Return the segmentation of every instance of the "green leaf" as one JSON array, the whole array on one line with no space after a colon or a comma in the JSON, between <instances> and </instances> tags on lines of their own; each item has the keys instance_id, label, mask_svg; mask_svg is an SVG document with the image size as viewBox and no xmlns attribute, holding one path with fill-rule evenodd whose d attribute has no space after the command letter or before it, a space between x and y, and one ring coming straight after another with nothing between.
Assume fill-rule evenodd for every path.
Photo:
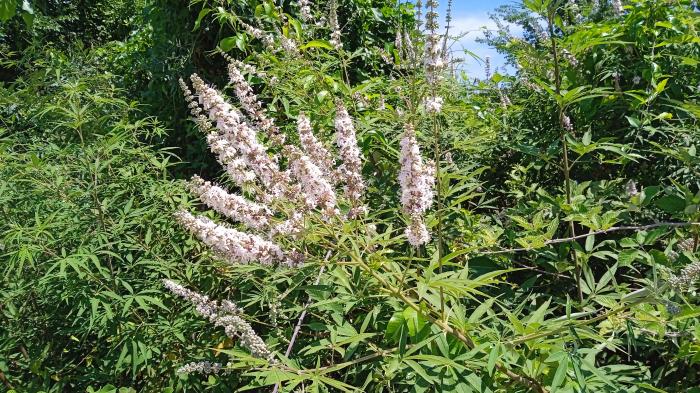
<instances>
[{"instance_id":1,"label":"green leaf","mask_svg":"<svg viewBox=\"0 0 700 393\"><path fill-rule=\"evenodd\" d=\"M413 360L408 359L404 359L404 363L410 366L410 368L414 370L418 375L426 381L428 382L432 382L435 378L431 378L422 366L417 362Z\"/></svg>"},{"instance_id":2,"label":"green leaf","mask_svg":"<svg viewBox=\"0 0 700 393\"><path fill-rule=\"evenodd\" d=\"M385 332L386 337L390 337L395 338L400 328L404 325L406 321L404 317L404 312L395 312L390 319L387 325Z\"/></svg>"},{"instance_id":3,"label":"green leaf","mask_svg":"<svg viewBox=\"0 0 700 393\"><path fill-rule=\"evenodd\" d=\"M629 249L627 250L623 250L618 256L618 262L619 266L624 267L629 267L636 259L638 254L638 250L634 249Z\"/></svg>"},{"instance_id":4,"label":"green leaf","mask_svg":"<svg viewBox=\"0 0 700 393\"><path fill-rule=\"evenodd\" d=\"M427 322L421 314L419 314L414 308L408 307L403 311L403 316L408 326L409 336L413 337L417 335L423 328Z\"/></svg>"},{"instance_id":5,"label":"green leaf","mask_svg":"<svg viewBox=\"0 0 700 393\"><path fill-rule=\"evenodd\" d=\"M626 116L627 119L629 123L632 127L637 128L641 127L641 121L635 117L630 116Z\"/></svg>"},{"instance_id":6,"label":"green leaf","mask_svg":"<svg viewBox=\"0 0 700 393\"><path fill-rule=\"evenodd\" d=\"M500 353L500 347L499 343L495 343L493 347L489 354L487 365L487 370L489 374L489 375L493 375L493 372L495 368L496 362L498 361L498 357Z\"/></svg>"},{"instance_id":7,"label":"green leaf","mask_svg":"<svg viewBox=\"0 0 700 393\"><path fill-rule=\"evenodd\" d=\"M668 81L668 78L663 80L656 86L655 92L658 94L662 92L665 88L666 85Z\"/></svg>"},{"instance_id":8,"label":"green leaf","mask_svg":"<svg viewBox=\"0 0 700 393\"><path fill-rule=\"evenodd\" d=\"M589 146L591 142L592 136L591 131L586 131L583 136L582 142L584 146Z\"/></svg>"},{"instance_id":9,"label":"green leaf","mask_svg":"<svg viewBox=\"0 0 700 393\"><path fill-rule=\"evenodd\" d=\"M301 46L301 49L316 48L322 48L330 50L333 50L334 48L328 41L324 40L313 40Z\"/></svg>"},{"instance_id":10,"label":"green leaf","mask_svg":"<svg viewBox=\"0 0 700 393\"><path fill-rule=\"evenodd\" d=\"M569 360L568 356L563 356L560 361L554 376L552 380L551 389L551 393L555 393L564 380L566 376L567 370L568 370Z\"/></svg>"},{"instance_id":11,"label":"green leaf","mask_svg":"<svg viewBox=\"0 0 700 393\"><path fill-rule=\"evenodd\" d=\"M685 200L677 196L671 195L667 195L656 201L656 205L660 208L669 213L673 213L683 211L685 207Z\"/></svg>"},{"instance_id":12,"label":"green leaf","mask_svg":"<svg viewBox=\"0 0 700 393\"><path fill-rule=\"evenodd\" d=\"M199 13L193 28L193 31L198 29L200 26L202 19L212 11L212 9L207 7L204 7Z\"/></svg>"},{"instance_id":13,"label":"green leaf","mask_svg":"<svg viewBox=\"0 0 700 393\"><path fill-rule=\"evenodd\" d=\"M231 37L227 37L222 39L219 43L219 47L220 47L222 51L227 52L231 50L237 45L236 43L237 37L233 36Z\"/></svg>"},{"instance_id":14,"label":"green leaf","mask_svg":"<svg viewBox=\"0 0 700 393\"><path fill-rule=\"evenodd\" d=\"M667 391L654 386L647 383L634 383L639 387L653 392L660 393L667 393Z\"/></svg>"},{"instance_id":15,"label":"green leaf","mask_svg":"<svg viewBox=\"0 0 700 393\"><path fill-rule=\"evenodd\" d=\"M18 5L17 0L0 0L0 21L7 21L15 15L17 6Z\"/></svg>"}]
</instances>

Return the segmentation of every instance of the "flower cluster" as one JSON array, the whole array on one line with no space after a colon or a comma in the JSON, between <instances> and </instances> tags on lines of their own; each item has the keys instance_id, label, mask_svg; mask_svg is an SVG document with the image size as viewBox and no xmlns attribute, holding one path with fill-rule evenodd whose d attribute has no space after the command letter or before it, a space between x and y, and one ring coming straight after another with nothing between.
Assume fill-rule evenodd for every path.
<instances>
[{"instance_id":1,"label":"flower cluster","mask_svg":"<svg viewBox=\"0 0 700 393\"><path fill-rule=\"evenodd\" d=\"M232 62L228 66L228 71L229 79L234 88L235 93L240 102L242 107L249 116L254 120L257 127L266 133L272 142L277 145L282 145L284 142L284 136L275 124L273 120L268 117L262 107L261 103L236 64Z\"/></svg>"},{"instance_id":2,"label":"flower cluster","mask_svg":"<svg viewBox=\"0 0 700 393\"><path fill-rule=\"evenodd\" d=\"M280 36L281 46L282 48L287 54L292 55L297 55L299 52L296 42L291 38L282 35Z\"/></svg>"},{"instance_id":3,"label":"flower cluster","mask_svg":"<svg viewBox=\"0 0 700 393\"><path fill-rule=\"evenodd\" d=\"M227 335L231 338L235 338L239 339L241 346L249 350L252 356L269 361L271 363L276 363L272 353L259 335L253 330L252 326L241 317L238 308L231 301L225 301L220 304L215 301L210 300L207 296L192 291L168 279L162 281L166 288L174 294L183 298L194 304L197 311L217 327L223 327Z\"/></svg>"},{"instance_id":4,"label":"flower cluster","mask_svg":"<svg viewBox=\"0 0 700 393\"><path fill-rule=\"evenodd\" d=\"M337 50L343 49L343 44L341 40L341 31L340 26L338 21L337 8L337 0L332 0L329 5L330 9L329 18L329 25L331 32L331 37L329 41L333 47Z\"/></svg>"},{"instance_id":5,"label":"flower cluster","mask_svg":"<svg viewBox=\"0 0 700 393\"><path fill-rule=\"evenodd\" d=\"M422 216L433 203L433 191L435 176L434 167L424 164L412 123L406 123L401 141L400 163L401 167L398 177L401 189L401 201L404 212L409 215L410 223L406 233L409 243L415 246L419 246L428 242L430 237Z\"/></svg>"},{"instance_id":6,"label":"flower cluster","mask_svg":"<svg viewBox=\"0 0 700 393\"><path fill-rule=\"evenodd\" d=\"M522 76L519 80L520 83L527 88L536 92L541 92L541 88L536 84L531 81L527 76Z\"/></svg>"},{"instance_id":7,"label":"flower cluster","mask_svg":"<svg viewBox=\"0 0 700 393\"><path fill-rule=\"evenodd\" d=\"M499 87L498 89L501 106L505 109L506 108L510 105L511 105L511 102L509 98L504 91L504 90Z\"/></svg>"},{"instance_id":8,"label":"flower cluster","mask_svg":"<svg viewBox=\"0 0 700 393\"><path fill-rule=\"evenodd\" d=\"M306 23L307 23L312 20L313 16L312 14L309 0L300 0L298 1L299 13L302 21Z\"/></svg>"},{"instance_id":9,"label":"flower cluster","mask_svg":"<svg viewBox=\"0 0 700 393\"><path fill-rule=\"evenodd\" d=\"M568 132L573 132L574 128L570 118L568 115L564 114L562 114L562 121L561 119L562 127Z\"/></svg>"},{"instance_id":10,"label":"flower cluster","mask_svg":"<svg viewBox=\"0 0 700 393\"><path fill-rule=\"evenodd\" d=\"M677 243L677 247L683 252L692 252L694 249L695 241L691 238L687 238L682 240Z\"/></svg>"},{"instance_id":11,"label":"flower cluster","mask_svg":"<svg viewBox=\"0 0 700 393\"><path fill-rule=\"evenodd\" d=\"M623 8L621 0L612 0L612 7L615 14L615 15L620 16L623 12Z\"/></svg>"},{"instance_id":12,"label":"flower cluster","mask_svg":"<svg viewBox=\"0 0 700 393\"><path fill-rule=\"evenodd\" d=\"M266 48L270 50L274 48L274 39L272 35L264 33L263 31L248 24L240 20L239 21L247 33L253 37L262 41Z\"/></svg>"},{"instance_id":13,"label":"flower cluster","mask_svg":"<svg viewBox=\"0 0 700 393\"><path fill-rule=\"evenodd\" d=\"M250 201L240 195L230 194L220 187L212 184L195 175L192 179L189 184L190 191L199 197L199 199L211 208L235 221L242 222L251 228L258 229L266 227L272 214L269 208L263 205L256 203Z\"/></svg>"},{"instance_id":14,"label":"flower cluster","mask_svg":"<svg viewBox=\"0 0 700 393\"><path fill-rule=\"evenodd\" d=\"M203 113L202 109L196 101L194 96L192 92L189 88L187 84L180 78L179 83L191 114L195 120L195 122L200 131L207 134L213 131L214 127L210 120Z\"/></svg>"},{"instance_id":15,"label":"flower cluster","mask_svg":"<svg viewBox=\"0 0 700 393\"><path fill-rule=\"evenodd\" d=\"M425 109L428 114L435 114L440 113L443 105L443 98L438 96L431 96L426 98L424 101L424 105Z\"/></svg>"},{"instance_id":16,"label":"flower cluster","mask_svg":"<svg viewBox=\"0 0 700 393\"><path fill-rule=\"evenodd\" d=\"M575 21L579 22L583 20L583 17L578 6L578 5L575 0L569 0L567 5L569 9L569 11L573 14L574 18Z\"/></svg>"},{"instance_id":17,"label":"flower cluster","mask_svg":"<svg viewBox=\"0 0 700 393\"><path fill-rule=\"evenodd\" d=\"M403 42L404 46L404 62L410 67L418 66L418 62L415 48L412 40L410 35L408 31L404 31L403 36L404 38Z\"/></svg>"},{"instance_id":18,"label":"flower cluster","mask_svg":"<svg viewBox=\"0 0 700 393\"><path fill-rule=\"evenodd\" d=\"M224 259L233 264L245 264L256 261L264 265L273 265L277 264L293 267L299 266L299 259L294 255L285 253L278 245L259 236L242 232L235 229L220 225L203 216L195 216L185 211L179 211L175 216L179 223L187 229Z\"/></svg>"},{"instance_id":19,"label":"flower cluster","mask_svg":"<svg viewBox=\"0 0 700 393\"><path fill-rule=\"evenodd\" d=\"M491 60L490 56L486 56L485 58L484 67L485 76L486 80L490 80L492 76L491 71Z\"/></svg>"},{"instance_id":20,"label":"flower cluster","mask_svg":"<svg viewBox=\"0 0 700 393\"><path fill-rule=\"evenodd\" d=\"M304 152L313 162L317 163L327 180L333 184L337 183L337 177L333 169L335 166L330 153L326 148L315 136L309 118L302 113L298 116L297 123L297 129L299 136L301 145Z\"/></svg>"},{"instance_id":21,"label":"flower cluster","mask_svg":"<svg viewBox=\"0 0 700 393\"><path fill-rule=\"evenodd\" d=\"M308 156L303 154L299 149L293 146L285 146L285 153L290 159L290 167L292 175L300 182L304 202L307 208L315 208L320 207L323 211L325 217L329 218L338 214L336 206L336 194L331 185L325 178L321 170Z\"/></svg>"},{"instance_id":22,"label":"flower cluster","mask_svg":"<svg viewBox=\"0 0 700 393\"><path fill-rule=\"evenodd\" d=\"M577 67L579 63L577 58L570 52L567 49L563 49L561 53L562 53L562 57L573 67Z\"/></svg>"},{"instance_id":23,"label":"flower cluster","mask_svg":"<svg viewBox=\"0 0 700 393\"><path fill-rule=\"evenodd\" d=\"M442 71L446 65L442 45L442 36L437 33L438 26L437 21L437 14L434 9L437 7L437 1L433 0L429 0L427 4L430 7L428 12L426 12L426 27L429 31L425 37L425 43L424 64L427 83L434 86L440 79Z\"/></svg>"},{"instance_id":24,"label":"flower cluster","mask_svg":"<svg viewBox=\"0 0 700 393\"><path fill-rule=\"evenodd\" d=\"M192 362L180 367L177 371L179 373L189 374L192 373L197 373L206 375L211 374L219 374L223 366L219 363L214 363L207 361L203 361L201 362Z\"/></svg>"},{"instance_id":25,"label":"flower cluster","mask_svg":"<svg viewBox=\"0 0 700 393\"><path fill-rule=\"evenodd\" d=\"M226 63L232 64L239 69L247 74L254 75L260 78L264 78L268 75L263 71L258 69L255 65L236 59L225 53L222 53L222 57L228 62Z\"/></svg>"},{"instance_id":26,"label":"flower cluster","mask_svg":"<svg viewBox=\"0 0 700 393\"><path fill-rule=\"evenodd\" d=\"M615 89L617 92L621 92L622 90L620 83L621 77L620 78L620 73L616 71L612 73L613 81Z\"/></svg>"},{"instance_id":27,"label":"flower cluster","mask_svg":"<svg viewBox=\"0 0 700 393\"><path fill-rule=\"evenodd\" d=\"M700 262L693 262L684 268L679 275L674 275L670 277L668 281L670 286L674 289L678 290L682 290L688 287L694 283L700 276Z\"/></svg>"},{"instance_id":28,"label":"flower cluster","mask_svg":"<svg viewBox=\"0 0 700 393\"><path fill-rule=\"evenodd\" d=\"M249 118L229 104L217 90L209 86L196 74L191 76L194 94L184 81L180 81L188 106L200 129L206 134L211 149L226 168L230 177L248 194L252 193L256 197L257 203L241 195L230 194L222 187L194 176L189 184L192 193L212 209L251 228L256 234L244 232L183 210L175 214L176 220L205 244L219 257L232 264L259 263L266 266L298 267L304 260L295 250L285 250L271 239L280 236L299 237L303 232L306 215L310 209L319 209L326 221L339 216L338 202L334 186L343 182L346 198L350 206L350 215L354 217L366 211L361 201L365 186L361 176L362 160L352 119L343 105L338 102L335 124L340 166L336 168L336 161L329 151L314 135L310 120L303 114L299 115L297 126L302 149L279 142L284 159L269 153L258 137L258 130L266 131L270 142L280 130L268 116L240 71L256 72L230 60L229 75L241 106ZM255 356L274 362L271 352L242 317L237 307L231 302L212 302L207 297L188 290L170 281L166 281L166 286L174 293L192 302L198 311L216 325L224 328L228 336L234 337ZM185 365L181 370L187 372L215 373L222 369L220 365L203 362Z\"/></svg>"},{"instance_id":29,"label":"flower cluster","mask_svg":"<svg viewBox=\"0 0 700 393\"><path fill-rule=\"evenodd\" d=\"M217 155L219 161L225 169L230 178L234 183L243 188L254 183L256 178L255 173L249 169L244 159L238 157L238 152L232 142L227 139L226 135L216 133L207 135L207 141L211 151ZM270 200L272 197L268 195L259 195L261 200Z\"/></svg>"},{"instance_id":30,"label":"flower cluster","mask_svg":"<svg viewBox=\"0 0 700 393\"><path fill-rule=\"evenodd\" d=\"M209 114L209 118L215 122L221 139L227 142L227 149L229 153L240 158L247 168L250 168L273 198L278 197L289 191L290 180L287 174L279 170L275 160L268 155L266 149L257 139L256 132L248 126L240 114L231 107L216 90L206 85L195 73L191 78L193 86L199 97L199 102Z\"/></svg>"},{"instance_id":31,"label":"flower cluster","mask_svg":"<svg viewBox=\"0 0 700 393\"><path fill-rule=\"evenodd\" d=\"M344 189L344 193L351 203L352 207L350 213L350 217L356 217L364 213L366 209L363 205L361 200L365 189L365 185L361 173L362 164L360 151L358 147L355 129L351 118L343 104L338 102L336 106L336 116L335 120L336 136L336 142L342 163L338 169L338 174L339 180L345 184Z\"/></svg>"},{"instance_id":32,"label":"flower cluster","mask_svg":"<svg viewBox=\"0 0 700 393\"><path fill-rule=\"evenodd\" d=\"M414 8L416 11L415 18L416 22L416 26L420 31L420 28L423 22L422 17L422 11L423 5L422 0L416 0Z\"/></svg>"}]
</instances>

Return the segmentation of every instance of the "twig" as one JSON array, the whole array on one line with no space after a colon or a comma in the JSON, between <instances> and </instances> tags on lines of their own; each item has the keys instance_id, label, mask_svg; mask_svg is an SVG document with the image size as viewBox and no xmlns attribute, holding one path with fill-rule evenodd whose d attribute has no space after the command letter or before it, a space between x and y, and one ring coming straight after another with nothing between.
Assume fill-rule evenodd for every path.
<instances>
[{"instance_id":1,"label":"twig","mask_svg":"<svg viewBox=\"0 0 700 393\"><path fill-rule=\"evenodd\" d=\"M10 390L14 389L13 385L11 384L2 371L0 371L0 380L5 384L6 388Z\"/></svg>"},{"instance_id":2,"label":"twig","mask_svg":"<svg viewBox=\"0 0 700 393\"><path fill-rule=\"evenodd\" d=\"M307 313L307 309L311 304L311 299L308 299L304 305L301 313L298 319L294 329L289 343L285 352L285 358L290 356L295 342L298 335L304 319ZM321 266L321 267L314 283L314 285L318 285L321 277L325 269L325 264ZM331 251L329 250L324 258L324 262L327 262L331 255ZM273 389L273 393L277 393L280 385L278 382Z\"/></svg>"},{"instance_id":3,"label":"twig","mask_svg":"<svg viewBox=\"0 0 700 393\"><path fill-rule=\"evenodd\" d=\"M565 243L584 238L601 234L623 231L641 231L661 227L667 227L700 226L700 222L661 222L663 223L658 223L639 226L625 226L613 227L603 230L595 231L575 236L564 238L553 239L545 241L542 247L552 244ZM490 251L477 251L478 254L487 255L510 253L535 250L541 247L524 247L522 248L515 248Z\"/></svg>"}]
</instances>

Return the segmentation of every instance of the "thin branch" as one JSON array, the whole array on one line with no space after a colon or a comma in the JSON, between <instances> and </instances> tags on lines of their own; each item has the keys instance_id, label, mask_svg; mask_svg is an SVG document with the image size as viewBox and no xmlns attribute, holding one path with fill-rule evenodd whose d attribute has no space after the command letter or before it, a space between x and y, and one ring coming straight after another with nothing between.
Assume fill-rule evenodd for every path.
<instances>
[{"instance_id":1,"label":"thin branch","mask_svg":"<svg viewBox=\"0 0 700 393\"><path fill-rule=\"evenodd\" d=\"M603 230L595 231L575 236L564 238L553 239L545 241L542 247L531 247L515 248L490 251L476 251L476 253L483 255L489 255L509 253L529 251L541 248L548 245L571 242L580 239L601 234L623 231L640 231L662 227L675 227L696 226L700 226L700 222L661 222L663 223L658 223L639 226L625 226L613 227Z\"/></svg>"},{"instance_id":2,"label":"thin branch","mask_svg":"<svg viewBox=\"0 0 700 393\"><path fill-rule=\"evenodd\" d=\"M292 336L285 352L285 357L290 357L294 344L299 333L305 317L306 316L308 307L311 305L311 299L308 299L304 305L301 313L294 328ZM325 269L325 264L321 266L321 267L314 283L315 286L319 284L322 275ZM329 250L326 255L324 259L324 263L327 262L331 255L331 251ZM273 393L277 393L280 385L278 382L273 389Z\"/></svg>"}]
</instances>

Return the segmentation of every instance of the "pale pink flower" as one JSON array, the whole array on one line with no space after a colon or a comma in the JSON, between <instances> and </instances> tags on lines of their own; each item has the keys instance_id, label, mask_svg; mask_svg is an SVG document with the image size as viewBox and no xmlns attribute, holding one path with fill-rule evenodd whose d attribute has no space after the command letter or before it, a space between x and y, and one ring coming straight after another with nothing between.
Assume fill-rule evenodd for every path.
<instances>
[{"instance_id":1,"label":"pale pink flower","mask_svg":"<svg viewBox=\"0 0 700 393\"><path fill-rule=\"evenodd\" d=\"M244 159L240 158L240 153L235 149L234 145L230 142L225 134L212 133L207 136L207 141L211 151L217 155L218 160L226 170L227 173L234 183L241 187L245 187L255 182L256 176L248 167Z\"/></svg>"},{"instance_id":2,"label":"pale pink flower","mask_svg":"<svg viewBox=\"0 0 700 393\"><path fill-rule=\"evenodd\" d=\"M330 7L329 22L329 26L331 30L331 37L329 41L333 47L337 50L342 49L343 45L341 38L341 32L338 20L337 13L337 2L334 0L332 0L329 6Z\"/></svg>"},{"instance_id":3,"label":"pale pink flower","mask_svg":"<svg viewBox=\"0 0 700 393\"><path fill-rule=\"evenodd\" d=\"M312 14L309 0L299 0L298 3L300 16L302 21L306 23L307 23L313 19L313 15Z\"/></svg>"},{"instance_id":4,"label":"pale pink flower","mask_svg":"<svg viewBox=\"0 0 700 393\"><path fill-rule=\"evenodd\" d=\"M309 118L303 114L299 114L297 121L297 128L299 135L300 143L305 154L308 155L311 160L316 163L329 181L333 184L338 180L334 170L335 165L330 153L322 143L315 137Z\"/></svg>"},{"instance_id":5,"label":"pale pink flower","mask_svg":"<svg viewBox=\"0 0 700 393\"><path fill-rule=\"evenodd\" d=\"M228 68L228 73L230 81L234 87L235 94L239 100L244 111L255 121L255 125L261 130L266 133L269 139L275 144L279 146L284 143L284 136L280 131L278 127L274 124L274 120L268 117L263 109L262 104L258 99L256 95L236 64L230 61Z\"/></svg>"},{"instance_id":6,"label":"pale pink flower","mask_svg":"<svg viewBox=\"0 0 700 393\"><path fill-rule=\"evenodd\" d=\"M336 198L336 194L331 185L325 178L320 168L307 156L294 146L285 146L285 152L289 159L291 172L296 180L301 184L301 188L302 194L299 195L308 209L321 208L326 219L328 219L338 214Z\"/></svg>"},{"instance_id":7,"label":"pale pink flower","mask_svg":"<svg viewBox=\"0 0 700 393\"><path fill-rule=\"evenodd\" d=\"M259 236L245 233L216 223L206 217L193 215L185 211L179 211L175 216L178 222L229 263L236 264L247 264L253 262L257 262L263 265L274 265L278 264L293 267L299 264L295 257L286 254L278 245Z\"/></svg>"},{"instance_id":8,"label":"pale pink flower","mask_svg":"<svg viewBox=\"0 0 700 393\"><path fill-rule=\"evenodd\" d=\"M240 311L233 302L225 301L220 304L218 302L211 300L206 296L190 290L170 280L165 279L163 282L166 288L174 294L183 298L191 302L195 305L197 311L217 327L223 327L225 332L229 337L237 340L241 346L249 350L252 356L269 361L271 363L276 363L272 353L260 336L259 337L250 324L243 319Z\"/></svg>"},{"instance_id":9,"label":"pale pink flower","mask_svg":"<svg viewBox=\"0 0 700 393\"><path fill-rule=\"evenodd\" d=\"M355 129L351 118L343 104L339 101L336 107L337 109L335 121L336 135L336 142L342 163L338 169L338 175L340 180L345 184L344 189L344 193L352 205L350 216L355 217L364 213L366 209L362 202L363 193L366 187L361 174L362 167L361 154L358 145Z\"/></svg>"},{"instance_id":10,"label":"pale pink flower","mask_svg":"<svg viewBox=\"0 0 700 393\"><path fill-rule=\"evenodd\" d=\"M564 114L562 116L562 124L564 129L568 132L573 132L574 128L570 118L568 115Z\"/></svg>"},{"instance_id":11,"label":"pale pink flower","mask_svg":"<svg viewBox=\"0 0 700 393\"><path fill-rule=\"evenodd\" d=\"M196 373L206 375L213 374L211 375L216 375L220 373L222 369L222 364L214 362L214 363L207 361L203 361L199 362L192 362L180 367L176 372L187 374Z\"/></svg>"},{"instance_id":12,"label":"pale pink flower","mask_svg":"<svg viewBox=\"0 0 700 393\"><path fill-rule=\"evenodd\" d=\"M216 122L216 127L221 137L219 140L225 140L228 149L235 149L234 155L238 155L254 173L265 189L272 197L277 198L289 193L290 180L287 173L279 170L276 158L269 156L265 147L259 142L255 131L249 127L240 114L231 107L216 90L206 85L202 79L194 73L191 78L193 82L193 86L199 97L199 101L208 113L211 120Z\"/></svg>"},{"instance_id":13,"label":"pale pink flower","mask_svg":"<svg viewBox=\"0 0 700 393\"><path fill-rule=\"evenodd\" d=\"M239 23L243 26L247 33L257 39L261 40L265 46L269 50L274 49L274 39L272 35L264 32L261 30L246 23L239 19Z\"/></svg>"},{"instance_id":14,"label":"pale pink flower","mask_svg":"<svg viewBox=\"0 0 700 393\"><path fill-rule=\"evenodd\" d=\"M406 231L409 241L412 245L417 246L427 243L429 236L422 219L423 214L429 209L433 202L435 175L433 166L424 163L412 124L406 123L401 141L400 163L401 167L398 177L401 189L401 201L403 210L410 218L411 223Z\"/></svg>"},{"instance_id":15,"label":"pale pink flower","mask_svg":"<svg viewBox=\"0 0 700 393\"><path fill-rule=\"evenodd\" d=\"M425 109L428 114L437 114L441 112L443 104L443 98L438 96L429 96L431 97L426 97L424 101L424 105Z\"/></svg>"},{"instance_id":16,"label":"pale pink flower","mask_svg":"<svg viewBox=\"0 0 700 393\"><path fill-rule=\"evenodd\" d=\"M612 0L612 5L615 15L620 16L623 12L623 6L621 0Z\"/></svg>"},{"instance_id":17,"label":"pale pink flower","mask_svg":"<svg viewBox=\"0 0 700 393\"><path fill-rule=\"evenodd\" d=\"M296 55L299 53L298 48L296 42L292 39L282 35L280 35L280 40L282 49L288 54L291 55Z\"/></svg>"},{"instance_id":18,"label":"pale pink flower","mask_svg":"<svg viewBox=\"0 0 700 393\"><path fill-rule=\"evenodd\" d=\"M198 196L200 200L216 211L236 221L242 222L251 228L260 229L268 226L270 218L272 214L269 208L263 205L248 200L242 196L228 193L222 188L207 181L195 175L190 182L189 187L192 192Z\"/></svg>"},{"instance_id":19,"label":"pale pink flower","mask_svg":"<svg viewBox=\"0 0 700 393\"><path fill-rule=\"evenodd\" d=\"M430 235L424 222L422 216L412 216L410 220L409 225L406 229L405 233L410 244L417 246L427 243L430 239Z\"/></svg>"},{"instance_id":20,"label":"pale pink flower","mask_svg":"<svg viewBox=\"0 0 700 393\"><path fill-rule=\"evenodd\" d=\"M304 215L299 212L294 212L288 219L276 225L271 229L270 234L271 237L280 235L287 236L291 236L295 238L299 237L303 231L304 227Z\"/></svg>"},{"instance_id":21,"label":"pale pink flower","mask_svg":"<svg viewBox=\"0 0 700 393\"><path fill-rule=\"evenodd\" d=\"M486 56L485 59L484 69L485 71L485 76L487 80L490 80L492 76L491 71L491 60L490 56Z\"/></svg>"}]
</instances>

